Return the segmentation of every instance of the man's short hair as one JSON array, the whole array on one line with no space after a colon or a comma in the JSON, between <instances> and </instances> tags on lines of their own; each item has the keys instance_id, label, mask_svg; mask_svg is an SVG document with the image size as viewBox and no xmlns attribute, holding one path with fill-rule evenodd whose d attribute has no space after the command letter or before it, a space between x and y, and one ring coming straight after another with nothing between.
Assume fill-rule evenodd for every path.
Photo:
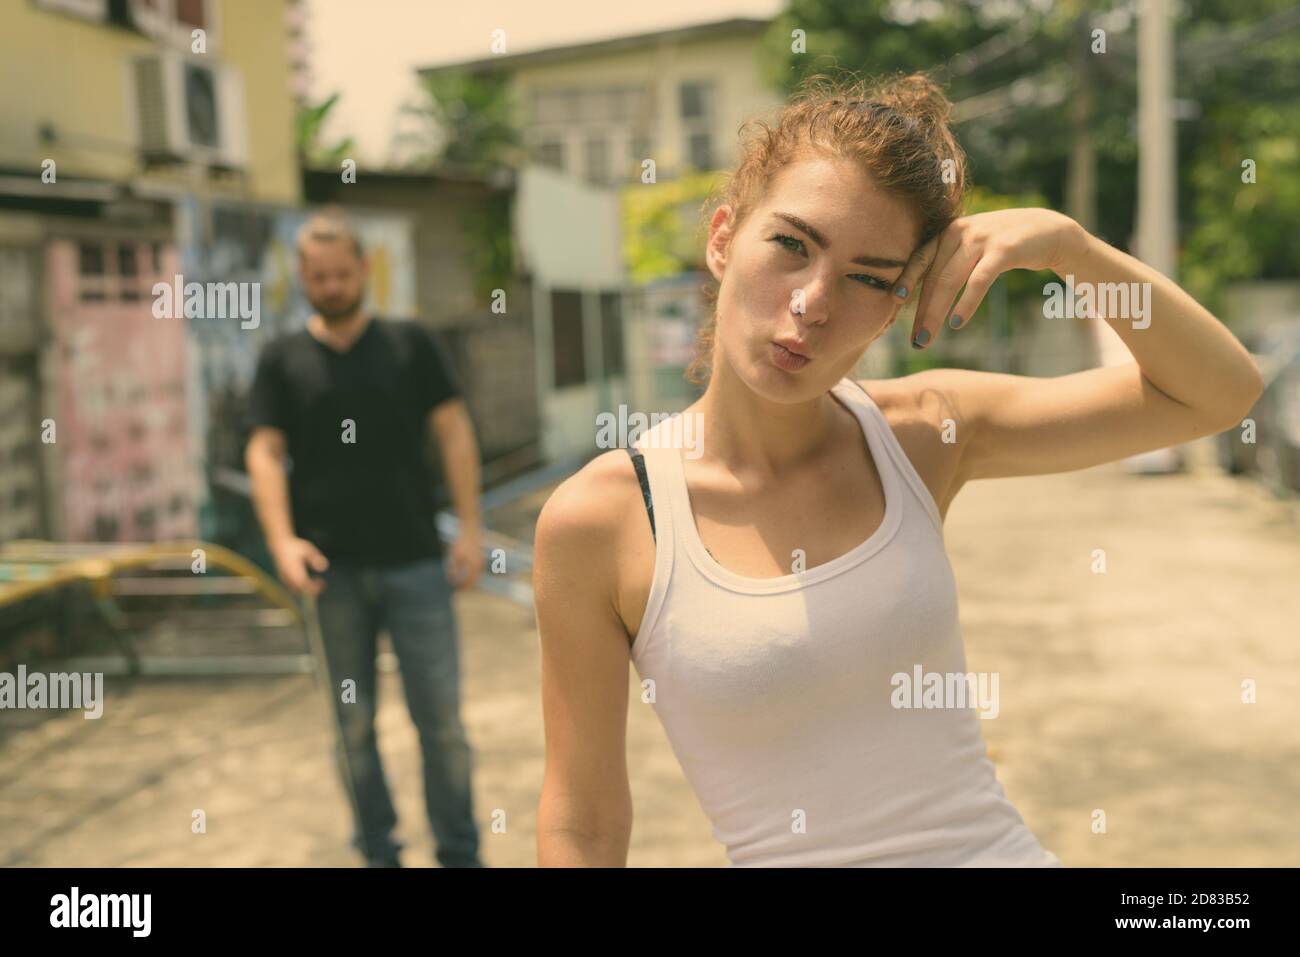
<instances>
[{"instance_id":1,"label":"man's short hair","mask_svg":"<svg viewBox=\"0 0 1300 957\"><path fill-rule=\"evenodd\" d=\"M353 223L341 207L329 206L321 209L307 219L298 230L296 244L300 259L304 254L305 243L310 240L319 241L346 241L350 242L358 259L363 258L363 248L360 236Z\"/></svg>"}]
</instances>

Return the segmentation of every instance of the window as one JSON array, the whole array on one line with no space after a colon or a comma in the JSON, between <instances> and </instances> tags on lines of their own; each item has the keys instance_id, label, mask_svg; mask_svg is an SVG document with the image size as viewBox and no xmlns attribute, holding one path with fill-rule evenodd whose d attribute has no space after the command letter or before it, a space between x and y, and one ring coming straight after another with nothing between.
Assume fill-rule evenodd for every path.
<instances>
[{"instance_id":1,"label":"window","mask_svg":"<svg viewBox=\"0 0 1300 957\"><path fill-rule=\"evenodd\" d=\"M614 96L616 91L603 89L585 91L581 96L581 104L580 111L583 122L588 124L597 123L604 124L612 119L615 107Z\"/></svg>"},{"instance_id":2,"label":"window","mask_svg":"<svg viewBox=\"0 0 1300 957\"><path fill-rule=\"evenodd\" d=\"M609 151L607 142L604 135L593 133L586 138L586 173L588 181L597 184L604 184L609 182L610 176Z\"/></svg>"},{"instance_id":3,"label":"window","mask_svg":"<svg viewBox=\"0 0 1300 957\"><path fill-rule=\"evenodd\" d=\"M185 110L190 142L197 145L214 148L220 145L218 115L217 82L214 72L206 67L186 62L183 67L185 92Z\"/></svg>"},{"instance_id":4,"label":"window","mask_svg":"<svg viewBox=\"0 0 1300 957\"><path fill-rule=\"evenodd\" d=\"M563 143L557 139L548 138L536 141L533 148L533 157L538 164L560 170L564 170L564 154Z\"/></svg>"},{"instance_id":5,"label":"window","mask_svg":"<svg viewBox=\"0 0 1300 957\"><path fill-rule=\"evenodd\" d=\"M79 299L83 301L104 301L106 297L105 289L107 280L104 248L100 243L83 242L78 247Z\"/></svg>"},{"instance_id":6,"label":"window","mask_svg":"<svg viewBox=\"0 0 1300 957\"><path fill-rule=\"evenodd\" d=\"M153 533L156 525L156 517L154 508L150 507L146 507L137 510L135 514L135 525L139 533L148 535Z\"/></svg>"},{"instance_id":7,"label":"window","mask_svg":"<svg viewBox=\"0 0 1300 957\"><path fill-rule=\"evenodd\" d=\"M552 290L551 295L554 383L556 388L562 388L586 382L585 351L581 294L576 291Z\"/></svg>"},{"instance_id":8,"label":"window","mask_svg":"<svg viewBox=\"0 0 1300 957\"><path fill-rule=\"evenodd\" d=\"M643 122L649 119L648 113L650 101L646 89L638 87L628 87L612 91L612 98L613 120L622 123L632 123Z\"/></svg>"},{"instance_id":9,"label":"window","mask_svg":"<svg viewBox=\"0 0 1300 957\"><path fill-rule=\"evenodd\" d=\"M80 243L79 248L79 273L83 276L102 276L105 272L103 249L100 245L93 243Z\"/></svg>"},{"instance_id":10,"label":"window","mask_svg":"<svg viewBox=\"0 0 1300 957\"><path fill-rule=\"evenodd\" d=\"M34 293L34 273L29 252L21 248L0 246L0 325L30 326L35 312Z\"/></svg>"},{"instance_id":11,"label":"window","mask_svg":"<svg viewBox=\"0 0 1300 957\"><path fill-rule=\"evenodd\" d=\"M95 518L95 529L93 535L95 541L116 541L118 533L119 525L117 518L111 515L99 514Z\"/></svg>"},{"instance_id":12,"label":"window","mask_svg":"<svg viewBox=\"0 0 1300 957\"><path fill-rule=\"evenodd\" d=\"M562 108L557 92L550 90L535 90L532 95L532 123L555 123L563 121Z\"/></svg>"},{"instance_id":13,"label":"window","mask_svg":"<svg viewBox=\"0 0 1300 957\"><path fill-rule=\"evenodd\" d=\"M630 146L631 158L639 174L641 163L646 159L651 158L651 146L650 137L641 131L631 137Z\"/></svg>"},{"instance_id":14,"label":"window","mask_svg":"<svg viewBox=\"0 0 1300 957\"><path fill-rule=\"evenodd\" d=\"M712 143L712 138L710 133L706 131L692 133L688 135L688 146L687 155L689 164L698 170L709 170L713 168Z\"/></svg>"},{"instance_id":15,"label":"window","mask_svg":"<svg viewBox=\"0 0 1300 957\"><path fill-rule=\"evenodd\" d=\"M628 178L634 181L639 181L643 173L643 164L648 159L653 160L651 139L644 131L636 131L627 140L628 146L626 174Z\"/></svg>"},{"instance_id":16,"label":"window","mask_svg":"<svg viewBox=\"0 0 1300 957\"><path fill-rule=\"evenodd\" d=\"M578 89L569 89L557 92L558 106L558 113L561 120L565 122L572 122L580 119L581 105L581 95Z\"/></svg>"},{"instance_id":17,"label":"window","mask_svg":"<svg viewBox=\"0 0 1300 957\"><path fill-rule=\"evenodd\" d=\"M615 122L622 122L628 119L632 111L632 102L633 90L613 89L607 92L608 118Z\"/></svg>"},{"instance_id":18,"label":"window","mask_svg":"<svg viewBox=\"0 0 1300 957\"><path fill-rule=\"evenodd\" d=\"M680 87L680 107L682 119L700 119L708 116L708 90L705 84L699 83L683 83Z\"/></svg>"},{"instance_id":19,"label":"window","mask_svg":"<svg viewBox=\"0 0 1300 957\"><path fill-rule=\"evenodd\" d=\"M716 114L716 86L713 82L695 81L681 84L679 88L679 103L685 139L683 153L685 163L698 170L709 170L714 168L716 158L713 152L713 137Z\"/></svg>"},{"instance_id":20,"label":"window","mask_svg":"<svg viewBox=\"0 0 1300 957\"><path fill-rule=\"evenodd\" d=\"M594 89L558 88L533 90L530 95L531 114L528 120L530 135L530 156L537 163L560 170L568 169L590 183L608 185L640 171L640 164L648 155L648 133L654 121L652 90L642 86L611 86ZM636 165L631 164L626 152L630 138L637 138L632 150Z\"/></svg>"},{"instance_id":21,"label":"window","mask_svg":"<svg viewBox=\"0 0 1300 957\"><path fill-rule=\"evenodd\" d=\"M125 301L138 301L141 297L139 285L139 274L136 249L134 245L124 243L117 246L118 258L118 271L121 279L120 290L120 298Z\"/></svg>"},{"instance_id":22,"label":"window","mask_svg":"<svg viewBox=\"0 0 1300 957\"><path fill-rule=\"evenodd\" d=\"M625 372L622 315L622 295L617 292L601 292L600 297L600 313L602 325L602 345L604 368L604 375L609 376L621 375Z\"/></svg>"},{"instance_id":23,"label":"window","mask_svg":"<svg viewBox=\"0 0 1300 957\"><path fill-rule=\"evenodd\" d=\"M92 239L77 242L77 264L78 296L81 302L103 302L113 300L137 302L143 298L144 273L140 253L142 248L134 241L106 242Z\"/></svg>"},{"instance_id":24,"label":"window","mask_svg":"<svg viewBox=\"0 0 1300 957\"><path fill-rule=\"evenodd\" d=\"M649 102L648 92L644 87L610 87L593 89L557 88L533 90L531 97L532 124L567 123L597 124L622 123L644 118Z\"/></svg>"}]
</instances>

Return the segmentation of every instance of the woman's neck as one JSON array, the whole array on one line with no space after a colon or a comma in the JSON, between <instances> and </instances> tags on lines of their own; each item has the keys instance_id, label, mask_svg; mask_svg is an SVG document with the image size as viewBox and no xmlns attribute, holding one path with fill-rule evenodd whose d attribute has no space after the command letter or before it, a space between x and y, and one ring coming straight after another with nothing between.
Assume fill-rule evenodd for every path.
<instances>
[{"instance_id":1,"label":"woman's neck","mask_svg":"<svg viewBox=\"0 0 1300 957\"><path fill-rule=\"evenodd\" d=\"M818 457L834 439L839 426L835 400L824 392L810 400L794 403L773 402L757 394L723 361L719 360L704 394L692 409L703 416L704 456L724 465L732 472L742 471L761 475L778 476L805 465Z\"/></svg>"}]
</instances>

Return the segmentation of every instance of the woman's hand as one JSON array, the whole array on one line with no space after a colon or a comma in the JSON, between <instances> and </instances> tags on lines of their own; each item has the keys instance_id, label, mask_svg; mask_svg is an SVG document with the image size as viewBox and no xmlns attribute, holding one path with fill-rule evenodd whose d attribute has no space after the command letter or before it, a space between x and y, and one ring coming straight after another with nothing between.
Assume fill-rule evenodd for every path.
<instances>
[{"instance_id":1,"label":"woman's hand","mask_svg":"<svg viewBox=\"0 0 1300 957\"><path fill-rule=\"evenodd\" d=\"M977 214L956 219L946 230L916 251L909 261L896 287L909 293L921 286L921 296L912 331L912 346L923 348L934 342L951 310L950 327L961 328L976 310L999 274L1014 269L1056 269L1088 235L1078 223L1062 213L1042 208L1018 208ZM954 308L951 303L965 284L965 292Z\"/></svg>"}]
</instances>

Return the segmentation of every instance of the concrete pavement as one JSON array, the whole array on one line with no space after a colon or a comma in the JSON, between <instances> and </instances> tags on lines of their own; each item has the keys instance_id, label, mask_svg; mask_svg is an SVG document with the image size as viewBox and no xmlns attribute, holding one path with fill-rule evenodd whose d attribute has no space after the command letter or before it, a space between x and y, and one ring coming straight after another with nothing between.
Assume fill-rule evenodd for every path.
<instances>
[{"instance_id":1,"label":"concrete pavement","mask_svg":"<svg viewBox=\"0 0 1300 957\"><path fill-rule=\"evenodd\" d=\"M969 670L999 672L1000 715L981 723L1005 789L1041 842L1070 866L1296 866L1300 854L1300 505L1276 501L1249 480L1228 478L1208 465L1208 447L1199 444L1194 472L1169 476L1132 476L1113 464L1076 473L972 483L954 501L944 532L958 583ZM346 801L336 779L322 704L308 676L129 680L109 676L104 718L90 722L77 713L0 712L0 865L165 866L351 866ZM462 629L465 717L476 753L475 800L489 866L534 866L535 816L543 762L537 638L532 610L477 592L456 598ZM650 706L640 704L629 666L628 764L637 816L629 862L632 866L718 866L727 862L684 779ZM433 865L431 840L424 817L418 747L395 672L382 676L379 735L410 866ZM1255 682L1257 703L1241 702L1246 680ZM206 815L206 834L192 832L194 810ZM1092 831L1097 810L1105 813L1106 833ZM1101 548L1107 570L1095 572Z\"/></svg>"}]
</instances>

